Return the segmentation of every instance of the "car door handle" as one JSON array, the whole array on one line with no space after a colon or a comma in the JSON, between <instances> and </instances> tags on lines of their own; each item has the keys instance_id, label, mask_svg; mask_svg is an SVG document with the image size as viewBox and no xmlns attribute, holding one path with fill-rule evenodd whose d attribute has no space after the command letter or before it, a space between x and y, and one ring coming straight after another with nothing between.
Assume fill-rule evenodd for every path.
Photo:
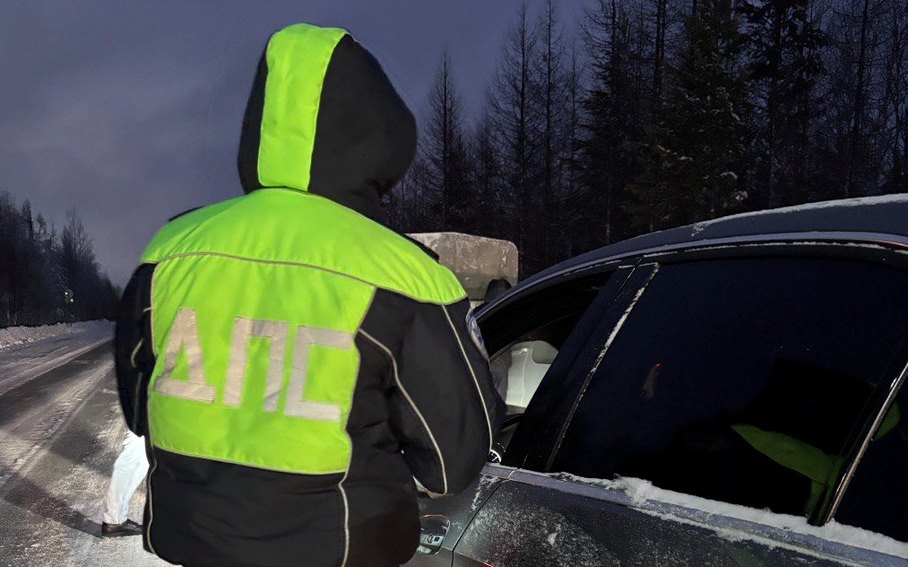
<instances>
[{"instance_id":1,"label":"car door handle","mask_svg":"<svg viewBox=\"0 0 908 567\"><path fill-rule=\"evenodd\" d=\"M450 526L450 522L447 517L440 515L425 515L420 518L420 542L417 551L427 555L433 555L437 553L441 550L445 537Z\"/></svg>"}]
</instances>

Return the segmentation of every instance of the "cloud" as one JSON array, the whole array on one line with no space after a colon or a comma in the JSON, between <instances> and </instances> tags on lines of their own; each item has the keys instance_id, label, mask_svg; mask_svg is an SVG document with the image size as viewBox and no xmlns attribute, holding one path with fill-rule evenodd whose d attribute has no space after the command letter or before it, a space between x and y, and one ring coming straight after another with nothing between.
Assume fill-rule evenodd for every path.
<instances>
[{"instance_id":1,"label":"cloud","mask_svg":"<svg viewBox=\"0 0 908 567\"><path fill-rule=\"evenodd\" d=\"M408 102L421 114L443 49L451 51L466 106L475 112L483 102L484 86L491 73L517 4L479 1L450 3L358 0L343 2L316 2L168 1L125 3L118 0L89 0L85 2L22 2L4 9L0 30L0 185L60 225L68 208L76 206L95 242L98 259L118 285L125 283L150 235L171 216L185 209L240 194L234 160L243 110L257 60L270 32L288 23L302 21L346 27L377 56Z\"/></svg>"}]
</instances>

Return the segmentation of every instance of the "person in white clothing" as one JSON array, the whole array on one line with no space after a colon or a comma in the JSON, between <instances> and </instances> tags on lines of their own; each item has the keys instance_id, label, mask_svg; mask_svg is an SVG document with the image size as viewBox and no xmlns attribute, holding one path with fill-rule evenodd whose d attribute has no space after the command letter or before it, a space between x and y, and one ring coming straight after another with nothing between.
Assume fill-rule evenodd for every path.
<instances>
[{"instance_id":1,"label":"person in white clothing","mask_svg":"<svg viewBox=\"0 0 908 567\"><path fill-rule=\"evenodd\" d=\"M106 496L102 527L102 537L113 537L142 534L142 526L128 518L129 503L133 494L146 475L149 466L145 449L144 437L138 436L128 431L121 451L114 463L109 487Z\"/></svg>"}]
</instances>

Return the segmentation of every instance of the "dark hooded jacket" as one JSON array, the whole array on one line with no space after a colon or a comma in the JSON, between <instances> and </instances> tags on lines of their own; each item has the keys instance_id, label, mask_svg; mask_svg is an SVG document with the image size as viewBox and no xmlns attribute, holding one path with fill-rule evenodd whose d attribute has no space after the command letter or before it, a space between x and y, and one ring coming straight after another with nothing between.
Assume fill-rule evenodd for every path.
<instances>
[{"instance_id":1,"label":"dark hooded jacket","mask_svg":"<svg viewBox=\"0 0 908 567\"><path fill-rule=\"evenodd\" d=\"M481 349L467 322L469 304L458 281L416 244L371 220L378 213L379 195L403 175L415 151L415 121L374 58L345 31L297 24L274 33L260 62L244 120L238 162L246 195L197 209L171 220L153 237L124 293L116 334L116 368L122 408L131 431L146 436L151 464L144 521L146 549L171 562L189 566L394 565L408 561L418 544L419 528L414 477L433 493L460 492L474 479L485 461L500 408Z\"/></svg>"}]
</instances>

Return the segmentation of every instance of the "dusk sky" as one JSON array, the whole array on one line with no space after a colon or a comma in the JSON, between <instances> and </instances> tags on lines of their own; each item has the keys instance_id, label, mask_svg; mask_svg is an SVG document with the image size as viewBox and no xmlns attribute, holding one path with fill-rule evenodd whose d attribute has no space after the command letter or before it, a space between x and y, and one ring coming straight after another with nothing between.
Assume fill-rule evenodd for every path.
<instances>
[{"instance_id":1,"label":"dusk sky","mask_svg":"<svg viewBox=\"0 0 908 567\"><path fill-rule=\"evenodd\" d=\"M258 58L269 34L284 25L300 21L344 27L374 53L420 120L443 50L449 49L465 108L473 114L483 105L484 93L520 4L515 1L292 1L182 1L124 2L120 0L56 1L0 0L0 102L0 189L7 189L19 203L27 198L59 227L68 208L76 207L94 241L99 262L117 284L124 285L149 237L171 216L189 208L238 195L241 191L234 162L243 112ZM566 37L570 35L582 3L558 1ZM528 4L533 19L540 7L539 1Z\"/></svg>"}]
</instances>

